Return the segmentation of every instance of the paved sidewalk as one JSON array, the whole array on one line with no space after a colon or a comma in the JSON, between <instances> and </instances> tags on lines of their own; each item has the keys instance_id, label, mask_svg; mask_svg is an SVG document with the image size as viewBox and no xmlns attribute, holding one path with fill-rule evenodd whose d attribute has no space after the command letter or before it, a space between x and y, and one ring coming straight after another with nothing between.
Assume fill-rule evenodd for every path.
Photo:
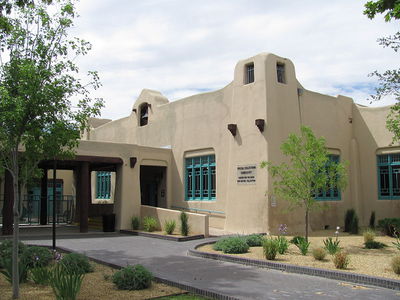
<instances>
[{"instance_id":1,"label":"paved sidewalk","mask_svg":"<svg viewBox=\"0 0 400 300\"><path fill-rule=\"evenodd\" d=\"M201 240L186 242L175 242L136 236L115 236L110 237L79 239L63 239L57 241L57 245L78 252L82 252L93 258L121 266L140 263L150 269L155 276L167 279L171 281L216 293L241 299L375 299L400 299L400 292L388 289L366 286L359 286L348 283L317 277L282 272L274 270L262 269L229 263L187 256L187 250L205 241ZM29 243L44 245L51 245L51 240L30 240Z\"/></svg>"}]
</instances>

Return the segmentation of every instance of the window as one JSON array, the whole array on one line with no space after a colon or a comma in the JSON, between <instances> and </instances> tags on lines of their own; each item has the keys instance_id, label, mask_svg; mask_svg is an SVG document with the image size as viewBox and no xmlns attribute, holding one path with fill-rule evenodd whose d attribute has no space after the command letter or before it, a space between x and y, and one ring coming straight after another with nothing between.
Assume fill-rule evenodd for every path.
<instances>
[{"instance_id":1,"label":"window","mask_svg":"<svg viewBox=\"0 0 400 300\"><path fill-rule=\"evenodd\" d=\"M277 81L281 83L286 83L285 72L285 65L282 63L277 63L276 67L277 69Z\"/></svg>"},{"instance_id":2,"label":"window","mask_svg":"<svg viewBox=\"0 0 400 300\"><path fill-rule=\"evenodd\" d=\"M188 200L215 200L216 196L216 170L215 155L209 155L207 156L196 157L190 158L186 158L185 165L185 180L186 184L185 199Z\"/></svg>"},{"instance_id":3,"label":"window","mask_svg":"<svg viewBox=\"0 0 400 300\"><path fill-rule=\"evenodd\" d=\"M245 66L245 84L248 84L254 82L254 63L250 63Z\"/></svg>"},{"instance_id":4,"label":"window","mask_svg":"<svg viewBox=\"0 0 400 300\"><path fill-rule=\"evenodd\" d=\"M99 171L100 172L96 172L96 198L99 199L110 199L111 195L110 190L111 192L111 172Z\"/></svg>"},{"instance_id":5,"label":"window","mask_svg":"<svg viewBox=\"0 0 400 300\"><path fill-rule=\"evenodd\" d=\"M379 199L400 199L400 154L389 154L385 155L377 155L378 180L378 189Z\"/></svg>"},{"instance_id":6,"label":"window","mask_svg":"<svg viewBox=\"0 0 400 300\"><path fill-rule=\"evenodd\" d=\"M320 191L315 199L318 200L322 201L327 200L340 200L341 196L339 191L335 185L332 186L330 185L326 187L326 189ZM327 167L330 164L338 164L340 160L339 155L329 155L329 159L327 163Z\"/></svg>"},{"instance_id":7,"label":"window","mask_svg":"<svg viewBox=\"0 0 400 300\"><path fill-rule=\"evenodd\" d=\"M149 107L147 103L145 103L140 106L140 118L139 122L140 126L144 126L148 124L148 107Z\"/></svg>"}]
</instances>

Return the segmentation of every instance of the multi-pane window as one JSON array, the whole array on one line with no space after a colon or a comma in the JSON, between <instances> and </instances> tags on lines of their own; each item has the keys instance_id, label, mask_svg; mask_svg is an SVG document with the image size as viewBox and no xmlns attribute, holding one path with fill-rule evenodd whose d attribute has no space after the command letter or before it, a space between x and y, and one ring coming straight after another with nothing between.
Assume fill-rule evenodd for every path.
<instances>
[{"instance_id":1,"label":"multi-pane window","mask_svg":"<svg viewBox=\"0 0 400 300\"><path fill-rule=\"evenodd\" d=\"M378 179L378 189L379 199L400 199L400 154L388 154L384 155L377 155Z\"/></svg>"},{"instance_id":2,"label":"multi-pane window","mask_svg":"<svg viewBox=\"0 0 400 300\"><path fill-rule=\"evenodd\" d=\"M216 196L216 170L215 155L209 155L198 157L186 158L185 163L185 178L186 185L185 200L215 200Z\"/></svg>"},{"instance_id":3,"label":"multi-pane window","mask_svg":"<svg viewBox=\"0 0 400 300\"><path fill-rule=\"evenodd\" d=\"M277 81L281 83L286 83L285 72L285 65L282 63L277 63L276 67L277 71Z\"/></svg>"},{"instance_id":4,"label":"multi-pane window","mask_svg":"<svg viewBox=\"0 0 400 300\"><path fill-rule=\"evenodd\" d=\"M111 172L99 171L100 172L96 172L96 198L99 199L110 199L111 195Z\"/></svg>"},{"instance_id":5,"label":"multi-pane window","mask_svg":"<svg viewBox=\"0 0 400 300\"><path fill-rule=\"evenodd\" d=\"M329 183L327 187L324 189L319 191L318 195L317 195L316 199L321 201L326 200L340 200L341 196L339 191L335 183L336 180L333 180L333 183ZM328 168L330 164L338 164L340 160L339 155L329 155L329 159L327 163L327 170L326 170L328 173Z\"/></svg>"},{"instance_id":6,"label":"multi-pane window","mask_svg":"<svg viewBox=\"0 0 400 300\"><path fill-rule=\"evenodd\" d=\"M254 82L254 63L250 63L245 66L245 84L248 84Z\"/></svg>"}]
</instances>

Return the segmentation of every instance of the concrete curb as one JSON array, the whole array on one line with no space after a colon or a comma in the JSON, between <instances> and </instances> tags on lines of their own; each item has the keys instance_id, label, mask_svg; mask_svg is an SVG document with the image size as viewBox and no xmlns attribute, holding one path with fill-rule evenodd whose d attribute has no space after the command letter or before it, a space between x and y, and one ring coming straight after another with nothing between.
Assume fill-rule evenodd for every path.
<instances>
[{"instance_id":1,"label":"concrete curb","mask_svg":"<svg viewBox=\"0 0 400 300\"><path fill-rule=\"evenodd\" d=\"M216 243L210 240L210 242L202 243L194 247L194 249L189 249L188 254L192 256L223 261L257 267L273 269L293 273L323 277L325 278L343 281L380 287L396 290L400 290L400 280L390 279L385 278L346 272L342 271L338 271L300 266L283 263L279 263L266 260L260 260L237 257L221 254L217 254L199 251L196 249L202 246Z\"/></svg>"},{"instance_id":2,"label":"concrete curb","mask_svg":"<svg viewBox=\"0 0 400 300\"><path fill-rule=\"evenodd\" d=\"M184 237L180 237L164 235L155 234L147 232L138 231L124 230L120 230L120 233L130 235L147 237L173 241L180 242L190 241L200 239L204 239L204 235L196 235Z\"/></svg>"}]
</instances>

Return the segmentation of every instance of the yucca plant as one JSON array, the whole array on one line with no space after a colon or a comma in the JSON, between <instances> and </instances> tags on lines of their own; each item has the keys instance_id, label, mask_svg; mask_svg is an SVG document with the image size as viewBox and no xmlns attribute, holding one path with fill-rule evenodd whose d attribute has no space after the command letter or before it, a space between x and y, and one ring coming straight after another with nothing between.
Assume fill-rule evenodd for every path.
<instances>
[{"instance_id":1,"label":"yucca plant","mask_svg":"<svg viewBox=\"0 0 400 300\"><path fill-rule=\"evenodd\" d=\"M51 274L52 274L51 270L47 267L37 267L30 269L30 280L32 280L35 284L44 285L48 285L50 282Z\"/></svg>"},{"instance_id":2,"label":"yucca plant","mask_svg":"<svg viewBox=\"0 0 400 300\"><path fill-rule=\"evenodd\" d=\"M76 273L70 273L66 271L64 267L60 263L53 269L50 280L50 284L52 288L57 300L75 300L80 290L81 286L84 276L84 274Z\"/></svg>"},{"instance_id":3,"label":"yucca plant","mask_svg":"<svg viewBox=\"0 0 400 300\"><path fill-rule=\"evenodd\" d=\"M169 235L173 234L174 231L176 226L176 221L174 220L166 220L164 224L166 234L170 234Z\"/></svg>"},{"instance_id":4,"label":"yucca plant","mask_svg":"<svg viewBox=\"0 0 400 300\"><path fill-rule=\"evenodd\" d=\"M0 258L3 269L0 269L0 273L3 274L8 282L12 283L12 260L8 258ZM19 282L25 282L27 278L27 265L20 261L18 265L19 269Z\"/></svg>"}]
</instances>

